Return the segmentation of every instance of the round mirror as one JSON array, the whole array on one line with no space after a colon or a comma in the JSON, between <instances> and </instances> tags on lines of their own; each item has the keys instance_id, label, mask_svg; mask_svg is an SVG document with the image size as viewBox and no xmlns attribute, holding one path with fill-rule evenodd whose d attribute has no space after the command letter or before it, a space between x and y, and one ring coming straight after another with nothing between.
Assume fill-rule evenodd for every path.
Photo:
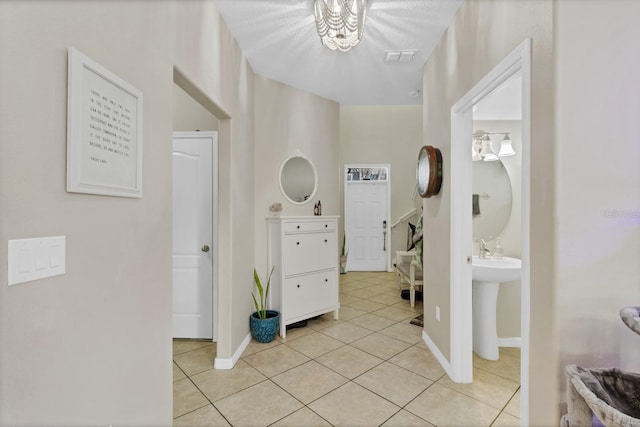
<instances>
[{"instance_id":1,"label":"round mirror","mask_svg":"<svg viewBox=\"0 0 640 427\"><path fill-rule=\"evenodd\" d=\"M440 150L432 146L423 146L419 152L416 174L418 192L421 197L426 198L430 197L439 193L442 181L442 158Z\"/></svg>"},{"instance_id":2,"label":"round mirror","mask_svg":"<svg viewBox=\"0 0 640 427\"><path fill-rule=\"evenodd\" d=\"M473 162L473 198L472 202L473 220L473 234L475 238L488 240L498 237L505 227L511 215L512 203L512 190L509 176L502 162L498 160L489 162L481 161Z\"/></svg>"},{"instance_id":3,"label":"round mirror","mask_svg":"<svg viewBox=\"0 0 640 427\"><path fill-rule=\"evenodd\" d=\"M284 196L291 202L297 204L304 204L310 201L314 195L317 189L317 173L315 167L311 161L302 155L295 155L285 160L280 168L279 177L280 188Z\"/></svg>"}]
</instances>

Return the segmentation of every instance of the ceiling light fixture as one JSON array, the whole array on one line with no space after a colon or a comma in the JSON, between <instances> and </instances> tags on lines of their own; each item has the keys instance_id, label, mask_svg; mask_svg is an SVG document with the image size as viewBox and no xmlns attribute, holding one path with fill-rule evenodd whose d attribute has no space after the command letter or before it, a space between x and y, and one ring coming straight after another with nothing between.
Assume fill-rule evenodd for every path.
<instances>
[{"instance_id":1,"label":"ceiling light fixture","mask_svg":"<svg viewBox=\"0 0 640 427\"><path fill-rule=\"evenodd\" d=\"M363 36L366 13L366 0L315 0L314 9L317 31L321 39L323 45L332 50L348 51L359 43Z\"/></svg>"}]
</instances>

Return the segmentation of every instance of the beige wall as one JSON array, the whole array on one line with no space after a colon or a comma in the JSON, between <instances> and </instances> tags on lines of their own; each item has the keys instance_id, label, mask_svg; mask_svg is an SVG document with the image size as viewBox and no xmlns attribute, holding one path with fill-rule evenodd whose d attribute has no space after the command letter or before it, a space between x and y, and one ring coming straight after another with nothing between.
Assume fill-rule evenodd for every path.
<instances>
[{"instance_id":1,"label":"beige wall","mask_svg":"<svg viewBox=\"0 0 640 427\"><path fill-rule=\"evenodd\" d=\"M356 163L391 163L391 223L395 222L398 218L417 206L419 196L413 197L416 183L415 170L418 153L422 144L422 105L412 106L340 106L340 198L341 214L344 215L344 182L342 178L345 164ZM393 230L391 248L404 250L406 235L405 230ZM396 255L392 251L392 258Z\"/></svg>"},{"instance_id":2,"label":"beige wall","mask_svg":"<svg viewBox=\"0 0 640 427\"><path fill-rule=\"evenodd\" d=\"M225 327L219 332L219 356L229 357L247 334L253 254L245 250L253 245L253 168L244 166L253 159L253 73L211 2L151 2L134 0L126 2L96 1L0 2L0 142L0 204L2 211L0 232L0 314L0 424L7 425L123 425L171 425L172 419L171 270L171 173L172 98L174 65L232 118L220 125L220 245L228 249L220 251L220 297ZM144 198L134 199L65 193L66 153L67 47L75 47L144 92L144 137L143 174ZM10 287L6 286L7 239L67 235L66 275Z\"/></svg>"},{"instance_id":3,"label":"beige wall","mask_svg":"<svg viewBox=\"0 0 640 427\"><path fill-rule=\"evenodd\" d=\"M182 73L222 110L215 116L219 119L218 186L219 221L218 226L219 262L218 281L218 334L217 357L227 359L231 357L249 333L247 319L250 313L251 287L253 280L253 257L245 248L252 246L254 241L253 218L254 202L252 197L246 197L254 193L252 168L247 168L247 159L253 159L254 141L253 124L254 120L253 89L254 74L211 1L176 2L175 61ZM224 119L225 114L231 118Z\"/></svg>"},{"instance_id":4,"label":"beige wall","mask_svg":"<svg viewBox=\"0 0 640 427\"><path fill-rule=\"evenodd\" d=\"M615 367L636 372L640 371L640 338L624 326L619 317L619 308L635 305L640 301L640 225L640 152L638 120L640 116L640 59L638 53L640 3L632 1L585 2L564 0L557 3L556 121L557 189L557 325L560 341L560 369L568 363L591 367Z\"/></svg>"},{"instance_id":5,"label":"beige wall","mask_svg":"<svg viewBox=\"0 0 640 427\"><path fill-rule=\"evenodd\" d=\"M557 353L553 331L554 305L553 299L554 259L554 158L552 154L553 108L553 3L549 1L530 0L514 1L497 0L469 1L464 3L425 66L423 85L424 100L423 129L425 142L437 146L442 150L444 166L443 186L440 195L424 200L425 270L430 272L425 279L425 331L447 358L450 354L450 271L450 173L451 107L483 77L526 38L532 38L532 67L531 146L531 280L532 298L530 368L535 374L530 376L530 421L532 425L557 425L559 417L555 409L557 405L557 367L550 355ZM441 306L441 322L435 322L435 305Z\"/></svg>"},{"instance_id":6,"label":"beige wall","mask_svg":"<svg viewBox=\"0 0 640 427\"><path fill-rule=\"evenodd\" d=\"M174 84L173 101L173 131L218 131L218 121L216 117L204 107L195 100L195 99L176 84Z\"/></svg>"},{"instance_id":7,"label":"beige wall","mask_svg":"<svg viewBox=\"0 0 640 427\"><path fill-rule=\"evenodd\" d=\"M302 215L313 215L313 206L317 201L321 201L323 215L340 215L338 189L339 169L339 104L323 98L256 75L255 82L255 153L252 157L255 167L255 241L254 251L256 267L261 275L266 275L268 271L266 263L266 217L271 215L269 205L279 202L283 205L281 216ZM282 195L279 185L278 174L281 164L297 150L313 162L318 173L318 186L316 194L307 204L297 205L290 202ZM340 254L336 247L336 257Z\"/></svg>"}]
</instances>

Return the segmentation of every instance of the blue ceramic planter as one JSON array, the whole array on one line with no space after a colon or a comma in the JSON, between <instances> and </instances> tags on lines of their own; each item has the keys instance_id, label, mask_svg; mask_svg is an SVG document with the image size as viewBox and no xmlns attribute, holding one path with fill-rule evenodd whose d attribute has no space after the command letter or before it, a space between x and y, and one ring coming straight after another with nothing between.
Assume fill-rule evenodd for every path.
<instances>
[{"instance_id":1,"label":"blue ceramic planter","mask_svg":"<svg viewBox=\"0 0 640 427\"><path fill-rule=\"evenodd\" d=\"M259 342L264 343L270 342L274 340L279 330L280 320L280 312L272 310L266 310L267 319L259 319L257 312L254 312L250 317L250 330L253 338Z\"/></svg>"}]
</instances>

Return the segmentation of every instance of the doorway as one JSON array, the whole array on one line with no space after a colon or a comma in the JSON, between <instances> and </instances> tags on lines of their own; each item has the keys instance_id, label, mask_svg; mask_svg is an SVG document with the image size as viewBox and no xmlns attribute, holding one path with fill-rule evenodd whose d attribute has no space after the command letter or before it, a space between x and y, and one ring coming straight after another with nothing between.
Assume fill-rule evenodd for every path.
<instances>
[{"instance_id":1,"label":"doorway","mask_svg":"<svg viewBox=\"0 0 640 427\"><path fill-rule=\"evenodd\" d=\"M390 271L390 164L347 164L344 168L344 188L345 251L348 251L346 271Z\"/></svg>"},{"instance_id":2,"label":"doorway","mask_svg":"<svg viewBox=\"0 0 640 427\"><path fill-rule=\"evenodd\" d=\"M530 116L531 42L528 38L503 60L452 107L451 114L451 255L451 348L450 375L455 382L467 383L472 382L473 374L472 341L472 268L473 241L472 208L472 176L470 143L473 138L473 109L503 85L519 75L522 79L521 94L522 118L521 125L522 149L521 181L520 185L521 205L521 312L520 320L521 346L521 420L524 426L528 423L529 371L530 255L529 241L530 229L529 207L530 203Z\"/></svg>"},{"instance_id":3,"label":"doorway","mask_svg":"<svg viewBox=\"0 0 640 427\"><path fill-rule=\"evenodd\" d=\"M173 206L172 293L173 337L218 341L218 280L219 276L218 227L218 133L219 121L215 116L179 84L182 80L180 74L176 73L173 94L173 179Z\"/></svg>"}]
</instances>

